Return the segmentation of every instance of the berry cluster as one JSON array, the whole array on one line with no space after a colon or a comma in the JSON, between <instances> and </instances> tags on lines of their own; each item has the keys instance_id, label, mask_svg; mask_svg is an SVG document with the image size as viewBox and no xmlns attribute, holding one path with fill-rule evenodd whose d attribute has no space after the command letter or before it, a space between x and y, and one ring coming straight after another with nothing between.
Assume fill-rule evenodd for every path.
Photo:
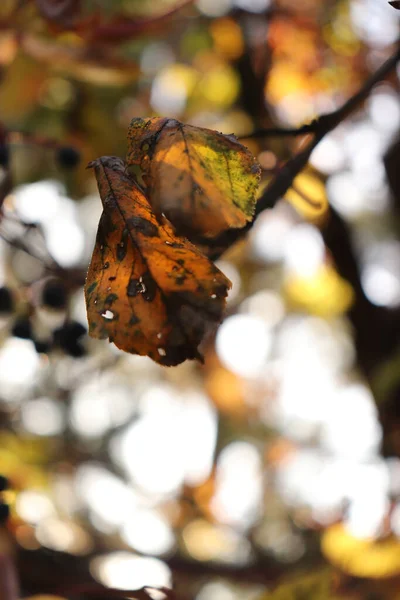
<instances>
[{"instance_id":1,"label":"berry cluster","mask_svg":"<svg viewBox=\"0 0 400 600\"><path fill-rule=\"evenodd\" d=\"M10 331L13 336L32 340L38 353L47 353L54 349L58 349L73 357L79 358L86 354L86 350L84 340L87 330L81 323L67 318L68 293L62 280L55 278L50 278L42 282L33 296L29 309L22 315L15 317L14 313L16 304L13 292L7 287L0 287L0 316L10 319Z\"/></svg>"}]
</instances>

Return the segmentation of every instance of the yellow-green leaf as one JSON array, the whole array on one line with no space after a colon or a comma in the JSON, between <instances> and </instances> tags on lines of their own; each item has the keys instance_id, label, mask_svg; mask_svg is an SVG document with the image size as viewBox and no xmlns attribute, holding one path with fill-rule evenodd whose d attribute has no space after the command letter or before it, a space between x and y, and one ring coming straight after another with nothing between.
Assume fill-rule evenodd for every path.
<instances>
[{"instance_id":1,"label":"yellow-green leaf","mask_svg":"<svg viewBox=\"0 0 400 600\"><path fill-rule=\"evenodd\" d=\"M128 164L141 166L148 191L149 200L156 212L165 214L181 234L187 235L194 234L210 238L215 237L229 228L240 228L253 218L256 202L256 194L260 177L260 168L250 151L246 148L232 135L227 136L212 130L183 124L174 119L160 118L141 119L136 117L131 123L128 134L129 146L127 160Z\"/></svg>"}]
</instances>

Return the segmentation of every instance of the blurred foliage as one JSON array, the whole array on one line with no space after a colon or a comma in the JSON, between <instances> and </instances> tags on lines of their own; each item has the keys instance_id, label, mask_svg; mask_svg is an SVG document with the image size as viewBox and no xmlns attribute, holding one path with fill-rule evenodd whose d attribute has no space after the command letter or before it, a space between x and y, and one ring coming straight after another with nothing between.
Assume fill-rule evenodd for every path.
<instances>
[{"instance_id":1,"label":"blurred foliage","mask_svg":"<svg viewBox=\"0 0 400 600\"><path fill-rule=\"evenodd\" d=\"M147 586L173 587L176 597L215 600L330 598L394 599L400 596L400 412L399 341L400 337L399 146L400 117L399 70L375 87L364 105L321 141L285 198L259 215L249 234L223 254L216 265L233 283L223 324L203 342L204 366L188 362L168 370L143 357L127 355L106 341L88 338L83 287L102 206L88 162L102 155L127 155L126 131L132 118L165 117L243 137L257 129L295 127L341 106L394 51L399 35L399 12L385 0L117 0L7 0L0 3L0 202L0 472L10 483L0 496L10 507L10 517L0 533L0 553L13 557L18 567L22 597L52 592L67 597L89 597L88 586L131 589ZM243 139L262 167L261 194L281 166L303 148L304 137L278 135Z\"/></svg>"}]
</instances>

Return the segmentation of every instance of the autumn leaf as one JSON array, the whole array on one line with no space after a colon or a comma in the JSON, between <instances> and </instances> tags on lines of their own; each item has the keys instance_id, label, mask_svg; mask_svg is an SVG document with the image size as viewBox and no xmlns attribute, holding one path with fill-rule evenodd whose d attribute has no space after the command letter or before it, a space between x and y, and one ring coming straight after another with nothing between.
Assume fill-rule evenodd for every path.
<instances>
[{"instance_id":1,"label":"autumn leaf","mask_svg":"<svg viewBox=\"0 0 400 600\"><path fill-rule=\"evenodd\" d=\"M239 143L233 135L228 136L208 129L181 124L178 120L163 118L154 118L146 119L136 118L131 121L128 133L129 146L127 159L128 165L140 165L148 190L148 196L154 210L159 214L164 213L176 227L178 232L187 235L195 234L208 238L213 238L229 228L240 228L253 218L256 202L255 196L260 178L260 168L249 150Z\"/></svg>"},{"instance_id":2,"label":"autumn leaf","mask_svg":"<svg viewBox=\"0 0 400 600\"><path fill-rule=\"evenodd\" d=\"M322 554L333 564L340 568L345 572L355 577L373 579L382 579L400 576L400 540L395 536L390 536L380 539L354 537L340 522L327 528L322 535L321 544Z\"/></svg>"},{"instance_id":3,"label":"autumn leaf","mask_svg":"<svg viewBox=\"0 0 400 600\"><path fill-rule=\"evenodd\" d=\"M109 338L118 348L134 354L147 355L162 365L176 365L187 359L202 358L197 348L211 325L220 321L225 304L225 298L231 283L217 268L214 264L186 239L177 237L170 223L164 218L158 220L146 197L134 180L127 172L125 163L117 157L101 157L88 165L94 168L104 209L100 221L94 250L86 281L85 292L90 335L97 338Z\"/></svg>"}]
</instances>

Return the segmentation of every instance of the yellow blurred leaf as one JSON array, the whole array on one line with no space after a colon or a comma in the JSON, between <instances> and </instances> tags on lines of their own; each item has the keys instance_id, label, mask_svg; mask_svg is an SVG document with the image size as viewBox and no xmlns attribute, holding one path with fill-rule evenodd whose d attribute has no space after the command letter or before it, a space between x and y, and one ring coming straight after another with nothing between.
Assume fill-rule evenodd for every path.
<instances>
[{"instance_id":1,"label":"yellow blurred leaf","mask_svg":"<svg viewBox=\"0 0 400 600\"><path fill-rule=\"evenodd\" d=\"M244 50L244 45L242 33L240 26L232 18L220 18L211 23L210 30L216 50L223 56L228 59L234 60L240 57Z\"/></svg>"},{"instance_id":2,"label":"yellow blurred leaf","mask_svg":"<svg viewBox=\"0 0 400 600\"><path fill-rule=\"evenodd\" d=\"M227 64L218 64L204 74L199 86L199 90L203 98L219 108L229 107L236 99L240 90L240 80L236 71Z\"/></svg>"},{"instance_id":3,"label":"yellow blurred leaf","mask_svg":"<svg viewBox=\"0 0 400 600\"><path fill-rule=\"evenodd\" d=\"M285 195L285 199L306 219L311 222L319 222L326 213L328 208L328 201L324 184L316 174L310 170L306 170L294 179L292 186Z\"/></svg>"},{"instance_id":4,"label":"yellow blurred leaf","mask_svg":"<svg viewBox=\"0 0 400 600\"><path fill-rule=\"evenodd\" d=\"M360 539L353 536L347 531L341 523L330 527L324 533L321 540L322 552L331 563L339 567L345 572L353 576L373 579L388 578L400 575L400 540L394 537L385 538L381 540L369 539Z\"/></svg>"},{"instance_id":5,"label":"yellow blurred leaf","mask_svg":"<svg viewBox=\"0 0 400 600\"><path fill-rule=\"evenodd\" d=\"M285 292L289 302L295 308L302 309L319 316L327 318L337 316L347 311L353 302L354 293L349 283L340 277L338 273L330 266L325 265L320 268L316 274L309 278L296 276L289 276L284 286Z\"/></svg>"}]
</instances>

